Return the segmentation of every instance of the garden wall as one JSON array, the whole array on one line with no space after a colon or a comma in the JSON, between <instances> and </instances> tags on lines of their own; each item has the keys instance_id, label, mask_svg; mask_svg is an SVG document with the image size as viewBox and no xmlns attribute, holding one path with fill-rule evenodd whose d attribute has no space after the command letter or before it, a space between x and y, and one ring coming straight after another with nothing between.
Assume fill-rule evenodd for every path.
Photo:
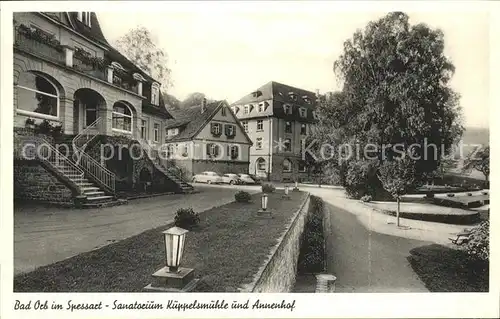
<instances>
[{"instance_id":1,"label":"garden wall","mask_svg":"<svg viewBox=\"0 0 500 319\"><path fill-rule=\"evenodd\" d=\"M267 260L254 277L252 283L244 287L240 292L290 292L295 282L297 270L297 265L300 249L300 239L303 232L307 215L309 211L310 199L309 193L293 217L291 222L282 236L278 241L278 243L272 250Z\"/></svg>"},{"instance_id":2,"label":"garden wall","mask_svg":"<svg viewBox=\"0 0 500 319\"><path fill-rule=\"evenodd\" d=\"M72 191L49 172L37 161L15 160L13 173L14 177L14 200L27 200L66 204L71 204L73 201L73 196Z\"/></svg>"}]
</instances>

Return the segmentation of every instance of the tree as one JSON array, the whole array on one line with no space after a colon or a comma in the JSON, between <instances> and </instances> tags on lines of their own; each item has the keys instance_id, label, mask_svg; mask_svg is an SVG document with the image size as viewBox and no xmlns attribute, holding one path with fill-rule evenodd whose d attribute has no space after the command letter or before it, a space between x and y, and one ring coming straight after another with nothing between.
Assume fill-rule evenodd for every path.
<instances>
[{"instance_id":1,"label":"tree","mask_svg":"<svg viewBox=\"0 0 500 319\"><path fill-rule=\"evenodd\" d=\"M469 172L474 169L480 171L485 176L486 182L486 186L490 185L489 184L490 164L490 149L489 145L485 147L480 149L476 152L471 152L467 157L464 162L462 169L465 172Z\"/></svg>"},{"instance_id":2,"label":"tree","mask_svg":"<svg viewBox=\"0 0 500 319\"><path fill-rule=\"evenodd\" d=\"M201 104L203 99L207 97L206 96L204 93L196 92L192 92L194 93L190 93L181 103L180 101L180 108L187 108L193 106L199 105Z\"/></svg>"},{"instance_id":3,"label":"tree","mask_svg":"<svg viewBox=\"0 0 500 319\"><path fill-rule=\"evenodd\" d=\"M165 101L165 104L169 106L168 107L175 109L179 109L180 108L180 104L181 102L174 96L165 92L163 92L163 96Z\"/></svg>"},{"instance_id":4,"label":"tree","mask_svg":"<svg viewBox=\"0 0 500 319\"><path fill-rule=\"evenodd\" d=\"M384 161L378 168L377 175L385 190L389 192L397 202L397 210L396 215L398 228L400 226L400 222L399 218L400 214L400 202L401 196L405 194L409 191L415 189L419 181L414 161L406 156L390 161Z\"/></svg>"},{"instance_id":5,"label":"tree","mask_svg":"<svg viewBox=\"0 0 500 319\"><path fill-rule=\"evenodd\" d=\"M141 26L130 30L123 36L117 40L116 45L117 49L140 68L161 83L163 91L165 91L173 85L171 77L171 69L167 67L168 61L168 54L156 44L156 41L150 31L146 28Z\"/></svg>"},{"instance_id":6,"label":"tree","mask_svg":"<svg viewBox=\"0 0 500 319\"><path fill-rule=\"evenodd\" d=\"M423 24L410 25L408 15L400 12L393 12L378 20L370 22L363 31L359 30L355 32L352 38L345 41L343 53L334 64L334 70L343 84L342 92L334 97L337 105L336 109L329 109L326 115L331 121L336 121L346 136L354 137L358 144L377 144L380 164L386 156L390 160L396 153L390 148L383 152L384 145L400 145L406 150L411 144L418 145L414 150L420 158L414 163L418 175L434 171L439 167L441 155L449 152L454 142L459 139L463 131L461 109L458 103L460 97L449 87L449 82L454 72L454 67L444 54L444 35L441 30L434 30Z\"/></svg>"}]
</instances>

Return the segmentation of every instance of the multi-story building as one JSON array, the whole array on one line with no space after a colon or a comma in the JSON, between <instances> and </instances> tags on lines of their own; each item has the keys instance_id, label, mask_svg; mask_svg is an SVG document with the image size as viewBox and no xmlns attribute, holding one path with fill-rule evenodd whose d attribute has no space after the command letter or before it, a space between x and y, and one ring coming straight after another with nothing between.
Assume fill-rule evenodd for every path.
<instances>
[{"instance_id":1,"label":"multi-story building","mask_svg":"<svg viewBox=\"0 0 500 319\"><path fill-rule=\"evenodd\" d=\"M14 132L15 154L15 193L17 198L68 202L76 199L80 202L97 203L115 198L116 192L121 189L138 190L146 186L158 191L175 188L177 184L150 157L140 160L128 158L120 160L123 144L129 147L150 140L154 143L161 143L165 137L165 121L173 117L166 110L160 90L161 84L134 64L108 43L102 32L96 14L91 12L24 12L14 14ZM45 158L38 153L28 161L20 149L26 146L26 140L32 141L35 146L43 146L50 150ZM99 153L99 146L105 143L114 145L117 150L112 156L104 158ZM66 142L72 150L63 154L53 147L58 142ZM78 153L79 157L75 159L73 152Z\"/></svg>"},{"instance_id":2,"label":"multi-story building","mask_svg":"<svg viewBox=\"0 0 500 319\"><path fill-rule=\"evenodd\" d=\"M216 101L208 103L204 99L202 104L184 109L170 111L175 118L166 122L167 132L165 143L165 159L170 166L171 161L183 171L186 178L190 178L194 175L206 171L214 171L220 174L229 173L248 173L249 161L249 152L252 142L241 126L238 120L229 107L226 101Z\"/></svg>"},{"instance_id":3,"label":"multi-story building","mask_svg":"<svg viewBox=\"0 0 500 319\"><path fill-rule=\"evenodd\" d=\"M231 105L233 111L240 121L245 131L251 138L253 145L250 149L250 159L249 172L269 180L281 181L302 180L307 177L307 169L302 157L302 144L305 138L311 131L317 121L317 115L315 110L317 95L312 92L271 81L238 100Z\"/></svg>"}]
</instances>

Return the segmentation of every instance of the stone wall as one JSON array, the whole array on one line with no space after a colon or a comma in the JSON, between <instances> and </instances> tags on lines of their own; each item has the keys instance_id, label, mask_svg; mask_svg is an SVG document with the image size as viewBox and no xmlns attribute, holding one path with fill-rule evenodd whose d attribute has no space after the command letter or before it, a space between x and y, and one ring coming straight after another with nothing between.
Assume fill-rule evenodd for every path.
<instances>
[{"instance_id":1,"label":"stone wall","mask_svg":"<svg viewBox=\"0 0 500 319\"><path fill-rule=\"evenodd\" d=\"M308 195L306 199L297 211L292 220L287 230L272 250L269 258L259 270L252 283L244 287L240 292L262 292L266 293L285 292L290 292L295 282L298 261L300 249L300 239L303 232L307 215L309 211L310 196Z\"/></svg>"},{"instance_id":2,"label":"stone wall","mask_svg":"<svg viewBox=\"0 0 500 319\"><path fill-rule=\"evenodd\" d=\"M48 171L37 161L15 160L13 172L14 196L14 200L28 200L58 203L67 203L69 204L73 202L71 190Z\"/></svg>"}]
</instances>

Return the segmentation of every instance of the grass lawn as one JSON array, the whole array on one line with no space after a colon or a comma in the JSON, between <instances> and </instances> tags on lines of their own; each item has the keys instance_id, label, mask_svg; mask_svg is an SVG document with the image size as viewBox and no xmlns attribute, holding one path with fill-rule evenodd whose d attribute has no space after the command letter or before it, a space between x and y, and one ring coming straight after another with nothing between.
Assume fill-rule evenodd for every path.
<instances>
[{"instance_id":1,"label":"grass lawn","mask_svg":"<svg viewBox=\"0 0 500 319\"><path fill-rule=\"evenodd\" d=\"M489 279L488 265L476 262L469 261L465 252L439 245L434 244L427 246L419 247L411 250L408 259L413 269L423 282L428 289L432 292L489 292Z\"/></svg>"},{"instance_id":2,"label":"grass lawn","mask_svg":"<svg viewBox=\"0 0 500 319\"><path fill-rule=\"evenodd\" d=\"M258 217L256 213L260 207L260 194L253 195L251 203L232 203L211 209L200 214L200 226L187 234L185 253L182 263L184 267L195 268L195 276L202 279L196 290L201 291L226 292L236 292L238 287L251 282L253 276L263 264L277 240L284 232L292 217L308 195L303 192L290 192L291 200L283 200L281 191L269 195L268 207L273 211L273 219ZM163 237L161 232L172 225L164 225L110 245L47 266L41 267L32 272L14 276L14 292L140 292L151 280L154 272L165 265Z\"/></svg>"},{"instance_id":3,"label":"grass lawn","mask_svg":"<svg viewBox=\"0 0 500 319\"><path fill-rule=\"evenodd\" d=\"M403 202L400 206L400 217L410 219L455 224L470 225L476 223L480 220L480 214L476 211L454 208L440 206L428 203L418 202ZM397 202L370 202L365 204L387 215L396 216Z\"/></svg>"}]
</instances>

